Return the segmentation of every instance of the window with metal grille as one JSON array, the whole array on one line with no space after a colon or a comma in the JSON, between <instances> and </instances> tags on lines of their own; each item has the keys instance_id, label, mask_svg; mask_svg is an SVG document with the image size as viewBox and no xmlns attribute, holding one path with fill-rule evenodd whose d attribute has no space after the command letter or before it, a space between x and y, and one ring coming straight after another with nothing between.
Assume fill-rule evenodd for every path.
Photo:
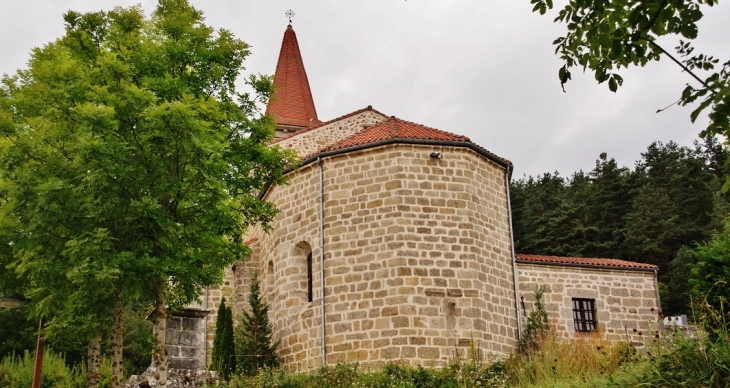
<instances>
[{"instance_id":1,"label":"window with metal grille","mask_svg":"<svg viewBox=\"0 0 730 388\"><path fill-rule=\"evenodd\" d=\"M596 330L595 307L595 299L572 298L573 314L575 330L579 332L588 332Z\"/></svg>"},{"instance_id":2,"label":"window with metal grille","mask_svg":"<svg viewBox=\"0 0 730 388\"><path fill-rule=\"evenodd\" d=\"M310 252L307 257L307 292L308 302L312 302L313 300L312 273L312 253Z\"/></svg>"}]
</instances>

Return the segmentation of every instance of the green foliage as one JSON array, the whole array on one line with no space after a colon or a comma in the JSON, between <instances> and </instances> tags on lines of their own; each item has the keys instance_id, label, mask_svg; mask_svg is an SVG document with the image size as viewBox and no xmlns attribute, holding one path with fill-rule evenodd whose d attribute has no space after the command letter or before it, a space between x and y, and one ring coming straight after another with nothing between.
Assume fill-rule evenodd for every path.
<instances>
[{"instance_id":1,"label":"green foliage","mask_svg":"<svg viewBox=\"0 0 730 388\"><path fill-rule=\"evenodd\" d=\"M36 337L35 332L39 322L28 319L27 312L22 309L0 309L0 310L0 360L13 354L23 354L24 350L35 349L36 341Z\"/></svg>"},{"instance_id":2,"label":"green foliage","mask_svg":"<svg viewBox=\"0 0 730 388\"><path fill-rule=\"evenodd\" d=\"M66 35L33 51L27 69L3 78L0 93L0 272L0 290L15 286L33 301L29 306L33 315L49 317L48 335L70 335L82 342L109 323L115 295L122 289L125 299L150 301L161 287L166 300L157 304L177 306L195 300L202 287L220 283L224 268L244 256L248 249L240 240L249 226L259 223L266 227L277 213L275 206L257 197L268 185L284 183L283 168L295 161L294 154L268 144L274 135L272 118L261 115L255 98L266 99L273 89L269 78L251 77L257 96L237 93L235 82L250 47L226 30L216 31L203 23L203 14L184 0L160 0L152 17L147 18L138 6L84 14L70 11L64 16Z\"/></svg>"},{"instance_id":3,"label":"green foliage","mask_svg":"<svg viewBox=\"0 0 730 388\"><path fill-rule=\"evenodd\" d=\"M700 85L696 86L687 85L680 97L680 104L685 105L701 101L690 117L693 122L703 110L710 108L709 118L710 122L703 135L730 135L730 61L723 63L719 71L711 72L704 80L693 72L714 70L720 61L712 56L695 52L690 42L698 37L698 22L703 16L702 8L715 5L717 0L668 1L664 0L623 0L608 2L597 0L569 0L557 14L554 22L566 24L567 33L553 42L563 63L558 73L562 86L571 79L570 69L574 67L591 70L599 84L607 82L609 89L614 93L623 82L618 70L632 66L644 66L650 61L659 60L663 54L680 63L686 73L691 74ZM675 59L671 54L657 43L657 38L668 35L681 37L690 41L679 40L676 50L679 59ZM533 11L543 14L553 7L553 0L530 0L534 6Z\"/></svg>"},{"instance_id":4,"label":"green foliage","mask_svg":"<svg viewBox=\"0 0 730 388\"><path fill-rule=\"evenodd\" d=\"M222 299L217 311L216 325L212 353L212 361L211 368L222 375L225 380L229 379L232 372L236 370L235 346L232 309L225 304L225 297Z\"/></svg>"},{"instance_id":5,"label":"green foliage","mask_svg":"<svg viewBox=\"0 0 730 388\"><path fill-rule=\"evenodd\" d=\"M233 379L228 387L243 388L275 387L308 388L334 388L357 387L388 388L392 387L413 388L508 387L507 380L507 363L503 361L497 361L490 364L470 361L460 364L456 363L440 369L417 366L413 367L396 363L390 362L375 370L362 370L358 364L339 363L334 366L320 369L310 373L294 374L287 374L281 370L271 369L263 370L255 376L239 376Z\"/></svg>"},{"instance_id":6,"label":"green foliage","mask_svg":"<svg viewBox=\"0 0 730 388\"><path fill-rule=\"evenodd\" d=\"M549 318L543 302L543 298L546 288L543 284L535 287L534 295L535 301L532 309L528 315L526 323L519 344L520 352L528 352L532 350L539 350L539 346L550 330L549 323Z\"/></svg>"},{"instance_id":7,"label":"green foliage","mask_svg":"<svg viewBox=\"0 0 730 388\"><path fill-rule=\"evenodd\" d=\"M726 387L730 385L730 334L727 323L727 313L721 303L718 309L709 304L707 299L702 298L692 305L694 321L698 324L693 330L687 331L678 327L668 327L662 335L661 340L655 342L648 352L642 355L640 362L636 362L635 367L618 374L609 379L611 387L655 386L660 387Z\"/></svg>"},{"instance_id":8,"label":"green foliage","mask_svg":"<svg viewBox=\"0 0 730 388\"><path fill-rule=\"evenodd\" d=\"M237 360L238 370L244 374L250 376L255 375L261 368L273 368L279 366L279 359L276 350L281 340L273 341L273 327L268 318L269 305L264 300L261 294L258 273L254 273L251 282L248 299L250 310L244 310L237 331L236 341L237 349Z\"/></svg>"},{"instance_id":9,"label":"green foliage","mask_svg":"<svg viewBox=\"0 0 730 388\"><path fill-rule=\"evenodd\" d=\"M150 309L149 305L137 302L128 303L124 308L123 331L123 346L122 350L124 371L125 375L141 374L149 366L153 348L154 348L154 338L152 334L152 322L146 319ZM106 357L111 358L109 339L102 344L102 355Z\"/></svg>"},{"instance_id":10,"label":"green foliage","mask_svg":"<svg viewBox=\"0 0 730 388\"><path fill-rule=\"evenodd\" d=\"M691 272L692 276L691 282L695 296L705 300L717 310L730 299L730 217L725 222L725 228L723 232L715 234L708 243L699 245L694 251L696 258L696 263L692 268Z\"/></svg>"},{"instance_id":11,"label":"green foliage","mask_svg":"<svg viewBox=\"0 0 730 388\"><path fill-rule=\"evenodd\" d=\"M86 371L83 365L71 368L67 364L63 356L52 351L46 351L44 355L41 384L41 388L82 388L87 386ZM11 355L0 360L0 387L7 388L26 388L31 386L34 368L34 354L27 351L21 356ZM101 372L100 387L107 388L111 386L111 365L108 360L104 360L101 365L100 372Z\"/></svg>"}]
</instances>

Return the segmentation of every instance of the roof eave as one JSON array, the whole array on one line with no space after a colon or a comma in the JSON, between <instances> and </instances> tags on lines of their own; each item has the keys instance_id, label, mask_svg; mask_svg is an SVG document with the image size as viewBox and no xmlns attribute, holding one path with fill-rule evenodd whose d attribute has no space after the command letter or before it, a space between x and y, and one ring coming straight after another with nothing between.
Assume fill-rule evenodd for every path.
<instances>
[{"instance_id":1,"label":"roof eave","mask_svg":"<svg viewBox=\"0 0 730 388\"><path fill-rule=\"evenodd\" d=\"M567 263L551 262L535 261L519 259L515 259L518 264L552 265L571 267L580 267L585 268L604 269L619 270L636 271L653 272L658 271L659 268L628 267L622 266L599 265L589 264Z\"/></svg>"},{"instance_id":2,"label":"roof eave","mask_svg":"<svg viewBox=\"0 0 730 388\"><path fill-rule=\"evenodd\" d=\"M321 152L306 158L302 161L301 165L305 165L313 162L320 158L338 155L351 152L385 145L396 144L408 144L427 145L448 146L463 147L468 148L489 159L501 166L505 168L512 168L512 164L507 162L499 157L471 142L444 140L418 139L403 138L390 138L352 146L334 150Z\"/></svg>"}]
</instances>

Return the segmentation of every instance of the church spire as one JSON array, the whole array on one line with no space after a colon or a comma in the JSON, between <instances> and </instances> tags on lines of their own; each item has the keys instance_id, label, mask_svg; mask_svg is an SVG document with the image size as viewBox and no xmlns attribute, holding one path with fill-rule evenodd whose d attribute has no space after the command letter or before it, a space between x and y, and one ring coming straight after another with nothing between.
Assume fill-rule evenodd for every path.
<instances>
[{"instance_id":1,"label":"church spire","mask_svg":"<svg viewBox=\"0 0 730 388\"><path fill-rule=\"evenodd\" d=\"M285 31L276 69L274 83L276 90L268 105L266 113L274 115L277 125L277 137L283 136L289 133L313 126L321 123L318 118L298 44L295 32L290 24Z\"/></svg>"}]
</instances>

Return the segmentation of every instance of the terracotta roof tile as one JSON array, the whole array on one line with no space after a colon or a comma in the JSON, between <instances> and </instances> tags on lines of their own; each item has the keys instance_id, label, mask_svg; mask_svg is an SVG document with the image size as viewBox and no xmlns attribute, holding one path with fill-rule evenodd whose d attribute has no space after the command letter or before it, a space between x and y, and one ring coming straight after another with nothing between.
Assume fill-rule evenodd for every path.
<instances>
[{"instance_id":1,"label":"terracotta roof tile","mask_svg":"<svg viewBox=\"0 0 730 388\"><path fill-rule=\"evenodd\" d=\"M430 140L436 140L460 142L470 142L468 137L454 134L396 118L392 117L371 127L365 129L351 136L320 151L321 152L330 151L391 139L407 139Z\"/></svg>"},{"instance_id":2,"label":"terracotta roof tile","mask_svg":"<svg viewBox=\"0 0 730 388\"><path fill-rule=\"evenodd\" d=\"M361 146L388 140L411 140L446 141L458 143L462 143L467 146L504 165L512 165L511 161L500 157L490 152L482 147L472 143L468 137L447 132L411 122L399 119L392 115L390 118L360 131L353 135L338 142L325 147L313 153L302 158L302 160L307 160L315 157L320 154L332 151L345 150L351 147ZM303 130L288 137L293 137L308 130ZM357 111L349 115L361 112Z\"/></svg>"},{"instance_id":3,"label":"terracotta roof tile","mask_svg":"<svg viewBox=\"0 0 730 388\"><path fill-rule=\"evenodd\" d=\"M254 237L244 242L244 245L250 245L258 241L258 237Z\"/></svg>"},{"instance_id":4,"label":"terracotta roof tile","mask_svg":"<svg viewBox=\"0 0 730 388\"><path fill-rule=\"evenodd\" d=\"M275 74L274 83L276 90L268 105L266 113L274 116L277 124L311 127L320 123L316 111L310 88L295 33L292 27L288 26L284 35Z\"/></svg>"},{"instance_id":5,"label":"terracotta roof tile","mask_svg":"<svg viewBox=\"0 0 730 388\"><path fill-rule=\"evenodd\" d=\"M522 254L515 254L517 260L519 261L543 264L547 264L589 266L613 268L635 269L652 270L658 269L660 267L653 265L616 259L600 258L591 258L569 257L523 254Z\"/></svg>"}]
</instances>

